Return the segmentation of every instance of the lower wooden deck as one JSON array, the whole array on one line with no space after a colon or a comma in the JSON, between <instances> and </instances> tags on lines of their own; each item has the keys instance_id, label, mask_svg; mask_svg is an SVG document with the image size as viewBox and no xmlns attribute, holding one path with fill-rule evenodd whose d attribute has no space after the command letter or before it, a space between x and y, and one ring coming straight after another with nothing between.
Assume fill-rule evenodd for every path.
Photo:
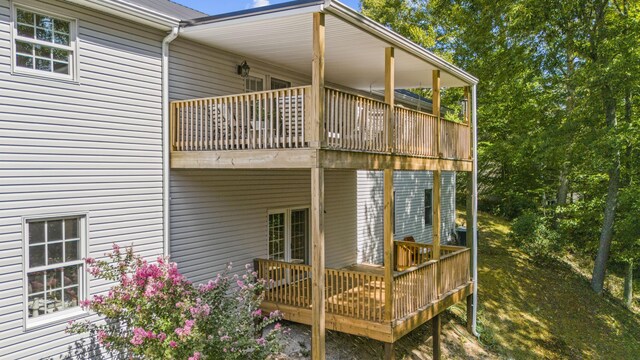
<instances>
[{"instance_id":1,"label":"lower wooden deck","mask_svg":"<svg viewBox=\"0 0 640 360\"><path fill-rule=\"evenodd\" d=\"M357 310L352 303L345 303L345 300L353 297L347 294L327 299L325 303L325 323L326 329L366 337L388 343L392 343L428 321L451 306L464 300L473 293L473 281L452 290L439 299L402 318L389 321L381 321L365 320L358 316L340 315L331 311L336 306L351 308L354 315L364 315L364 312L384 312L384 304L373 307L362 306L361 310ZM302 307L282 304L277 302L263 301L261 307L263 311L271 312L277 310L281 312L286 320L312 326L312 312L311 307ZM358 293L359 289L349 289L350 293Z\"/></svg>"}]
</instances>

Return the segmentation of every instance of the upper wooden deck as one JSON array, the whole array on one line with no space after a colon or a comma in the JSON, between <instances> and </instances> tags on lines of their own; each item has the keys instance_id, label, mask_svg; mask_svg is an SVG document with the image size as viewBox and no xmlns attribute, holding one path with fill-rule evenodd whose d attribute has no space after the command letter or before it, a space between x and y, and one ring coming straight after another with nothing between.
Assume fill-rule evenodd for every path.
<instances>
[{"instance_id":1,"label":"upper wooden deck","mask_svg":"<svg viewBox=\"0 0 640 360\"><path fill-rule=\"evenodd\" d=\"M320 125L311 121L311 85L292 88L171 102L171 165L175 168L309 168L319 166L325 168L382 169L388 168L412 170L438 169L464 171L471 171L471 140L469 124L448 121L431 114L386 103L369 97L331 88L324 88L324 119Z\"/></svg>"}]
</instances>

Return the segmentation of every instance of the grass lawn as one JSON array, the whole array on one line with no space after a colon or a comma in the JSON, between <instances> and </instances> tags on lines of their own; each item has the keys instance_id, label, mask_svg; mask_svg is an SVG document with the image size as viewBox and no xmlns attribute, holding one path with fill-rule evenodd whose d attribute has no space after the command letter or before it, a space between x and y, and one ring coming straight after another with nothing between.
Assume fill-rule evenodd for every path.
<instances>
[{"instance_id":1,"label":"grass lawn","mask_svg":"<svg viewBox=\"0 0 640 360\"><path fill-rule=\"evenodd\" d=\"M626 309L610 297L595 295L590 289L588 280L566 263L562 262L540 265L534 263L511 244L507 237L510 225L505 220L482 213L479 218L480 233L479 242L479 327L482 342L486 348L504 358L523 359L539 358L543 359L640 359L640 316Z\"/></svg>"}]
</instances>

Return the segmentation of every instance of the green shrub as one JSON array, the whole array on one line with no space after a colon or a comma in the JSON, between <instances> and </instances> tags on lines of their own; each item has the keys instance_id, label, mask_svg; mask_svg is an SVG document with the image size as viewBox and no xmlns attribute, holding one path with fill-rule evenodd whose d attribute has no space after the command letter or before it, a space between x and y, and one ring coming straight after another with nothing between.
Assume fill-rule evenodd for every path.
<instances>
[{"instance_id":1,"label":"green shrub","mask_svg":"<svg viewBox=\"0 0 640 360\"><path fill-rule=\"evenodd\" d=\"M512 228L510 237L519 248L532 257L534 261L544 261L552 258L557 254L561 247L560 236L549 224L548 219L535 213L527 212L515 219L512 223Z\"/></svg>"}]
</instances>

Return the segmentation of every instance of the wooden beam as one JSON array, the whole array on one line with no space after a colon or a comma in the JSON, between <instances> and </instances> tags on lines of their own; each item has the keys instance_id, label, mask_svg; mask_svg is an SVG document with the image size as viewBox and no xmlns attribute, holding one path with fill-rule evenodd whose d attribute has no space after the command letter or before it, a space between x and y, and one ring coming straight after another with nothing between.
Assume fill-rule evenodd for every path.
<instances>
[{"instance_id":1,"label":"wooden beam","mask_svg":"<svg viewBox=\"0 0 640 360\"><path fill-rule=\"evenodd\" d=\"M432 226L433 248L432 248L434 260L439 261L436 265L436 275L435 280L436 284L436 288L438 292L437 297L439 298L441 294L441 267L439 262L440 258L441 234L441 196L441 170L438 169L433 171L433 211Z\"/></svg>"},{"instance_id":2,"label":"wooden beam","mask_svg":"<svg viewBox=\"0 0 640 360\"><path fill-rule=\"evenodd\" d=\"M441 356L441 343L440 339L441 335L441 319L440 314L433 316L432 322L433 350L433 360L440 360Z\"/></svg>"},{"instance_id":3,"label":"wooden beam","mask_svg":"<svg viewBox=\"0 0 640 360\"><path fill-rule=\"evenodd\" d=\"M389 109L386 120L385 129L387 133L387 147L388 151L393 152L394 136L393 138L394 106L395 82L395 72L394 47L387 47L385 50L385 103L389 105Z\"/></svg>"},{"instance_id":4,"label":"wooden beam","mask_svg":"<svg viewBox=\"0 0 640 360\"><path fill-rule=\"evenodd\" d=\"M440 118L441 114L440 110L441 106L441 96L440 89L441 85L440 76L440 70L432 70L432 111L436 118L436 154L438 154L438 157L442 157L442 154L440 150L441 140L441 120Z\"/></svg>"},{"instance_id":5,"label":"wooden beam","mask_svg":"<svg viewBox=\"0 0 640 360\"><path fill-rule=\"evenodd\" d=\"M466 305L467 325L467 329L469 333L473 334L472 322L473 310L473 305L474 307L473 300L473 296L472 294L467 296L466 301Z\"/></svg>"},{"instance_id":6,"label":"wooden beam","mask_svg":"<svg viewBox=\"0 0 640 360\"><path fill-rule=\"evenodd\" d=\"M171 168L196 169L309 169L317 165L318 161L318 151L314 149L263 149L261 150L233 150L211 151L177 151L171 152Z\"/></svg>"},{"instance_id":7,"label":"wooden beam","mask_svg":"<svg viewBox=\"0 0 640 360\"><path fill-rule=\"evenodd\" d=\"M385 303L384 307L385 315L385 320L390 321L393 319L393 264L394 257L393 253L394 249L393 236L393 221L396 219L392 219L393 197L393 169L384 169L384 191L383 195L384 199L384 215L383 230L384 248L385 298Z\"/></svg>"},{"instance_id":8,"label":"wooden beam","mask_svg":"<svg viewBox=\"0 0 640 360\"><path fill-rule=\"evenodd\" d=\"M312 360L325 360L325 304L324 300L325 266L324 231L324 169L320 168L311 168L311 229L312 251L312 259L311 263L312 269Z\"/></svg>"},{"instance_id":9,"label":"wooden beam","mask_svg":"<svg viewBox=\"0 0 640 360\"><path fill-rule=\"evenodd\" d=\"M440 169L448 171L471 171L472 162L468 160L455 160L415 157L391 154L367 153L363 152L322 149L320 153L319 163L321 167L333 169L351 169L374 170L394 169L395 170L431 170Z\"/></svg>"},{"instance_id":10,"label":"wooden beam","mask_svg":"<svg viewBox=\"0 0 640 360\"><path fill-rule=\"evenodd\" d=\"M311 112L310 124L309 143L312 148L321 148L324 142L324 108L325 86L325 17L324 13L313 13L313 56L312 63Z\"/></svg>"}]
</instances>

